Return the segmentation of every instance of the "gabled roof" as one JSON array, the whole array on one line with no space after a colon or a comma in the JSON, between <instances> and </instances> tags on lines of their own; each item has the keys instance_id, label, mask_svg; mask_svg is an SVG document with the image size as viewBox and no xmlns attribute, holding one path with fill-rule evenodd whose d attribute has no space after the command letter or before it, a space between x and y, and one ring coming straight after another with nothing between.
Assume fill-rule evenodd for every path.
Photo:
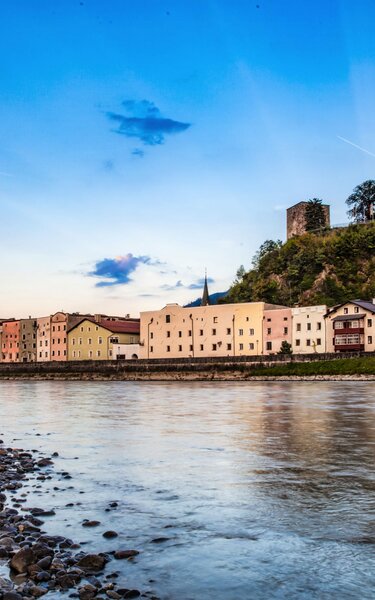
<instances>
[{"instance_id":1,"label":"gabled roof","mask_svg":"<svg viewBox=\"0 0 375 600\"><path fill-rule=\"evenodd\" d=\"M77 327L81 325L84 321L88 321L97 326L102 327L106 329L112 333L119 333L140 334L140 321L133 320L125 321L116 321L109 319L103 319L99 322L92 318L85 317L68 329L68 332L70 332Z\"/></svg>"},{"instance_id":2,"label":"gabled roof","mask_svg":"<svg viewBox=\"0 0 375 600\"><path fill-rule=\"evenodd\" d=\"M335 306L329 310L327 312L325 316L326 317L332 314L338 310L340 308L348 304L353 304L365 310L369 311L373 314L375 314L375 305L373 302L356 299L357 300L352 300L345 302Z\"/></svg>"}]
</instances>

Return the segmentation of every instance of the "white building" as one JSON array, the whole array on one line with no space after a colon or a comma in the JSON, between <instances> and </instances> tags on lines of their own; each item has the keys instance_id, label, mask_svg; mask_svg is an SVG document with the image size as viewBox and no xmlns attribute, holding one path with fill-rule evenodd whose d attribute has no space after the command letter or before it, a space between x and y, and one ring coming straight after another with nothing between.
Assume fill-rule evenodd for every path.
<instances>
[{"instance_id":1,"label":"white building","mask_svg":"<svg viewBox=\"0 0 375 600\"><path fill-rule=\"evenodd\" d=\"M327 310L326 305L316 305L318 306L300 307L292 308L292 346L294 354L303 354L322 353L326 352L326 344L325 317Z\"/></svg>"}]
</instances>

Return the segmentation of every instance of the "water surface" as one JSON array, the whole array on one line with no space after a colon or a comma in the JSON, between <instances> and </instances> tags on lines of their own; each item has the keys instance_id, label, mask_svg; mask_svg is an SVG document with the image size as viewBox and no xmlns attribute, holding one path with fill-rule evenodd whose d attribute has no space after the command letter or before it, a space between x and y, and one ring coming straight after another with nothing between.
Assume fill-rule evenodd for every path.
<instances>
[{"instance_id":1,"label":"water surface","mask_svg":"<svg viewBox=\"0 0 375 600\"><path fill-rule=\"evenodd\" d=\"M112 561L107 571L120 570L120 580L125 586L154 591L161 599L183 600L288 599L366 599L375 597L375 412L374 384L369 382L144 383L120 382L0 382L0 434L9 445L60 452L55 471L69 471L73 478L67 481L59 475L39 488L30 482L28 505L56 507L56 517L46 518L46 530L84 542L85 550L100 551L122 548L140 549L141 553L134 562ZM80 525L85 518L102 521L98 528L87 530ZM121 534L114 540L104 540L102 532L112 528ZM107 512L108 505L117 500L119 507Z\"/></svg>"}]
</instances>

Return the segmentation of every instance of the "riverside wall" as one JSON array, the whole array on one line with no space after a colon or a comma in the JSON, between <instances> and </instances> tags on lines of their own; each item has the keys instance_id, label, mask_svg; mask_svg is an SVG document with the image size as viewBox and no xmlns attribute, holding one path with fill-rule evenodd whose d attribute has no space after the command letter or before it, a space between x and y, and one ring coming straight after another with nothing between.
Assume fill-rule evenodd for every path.
<instances>
[{"instance_id":1,"label":"riverside wall","mask_svg":"<svg viewBox=\"0 0 375 600\"><path fill-rule=\"evenodd\" d=\"M251 367L267 367L286 364L309 363L319 361L333 361L341 359L369 356L375 357L375 352L349 352L344 355L335 353L318 354L251 356L168 359L144 359L121 361L82 361L27 363L0 363L0 379L23 379L108 380L166 380L219 379L223 380L234 379L248 379L251 374Z\"/></svg>"}]
</instances>

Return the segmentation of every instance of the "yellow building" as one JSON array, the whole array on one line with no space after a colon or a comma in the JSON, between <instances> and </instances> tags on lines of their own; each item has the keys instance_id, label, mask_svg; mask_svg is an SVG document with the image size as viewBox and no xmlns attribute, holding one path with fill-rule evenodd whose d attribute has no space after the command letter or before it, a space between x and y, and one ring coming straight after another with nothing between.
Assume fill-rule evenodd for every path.
<instances>
[{"instance_id":1,"label":"yellow building","mask_svg":"<svg viewBox=\"0 0 375 600\"><path fill-rule=\"evenodd\" d=\"M134 344L139 342L139 331L140 325L138 319L118 320L107 318L101 318L99 322L94 319L85 318L68 330L68 360L72 361L77 360L111 360L115 358L114 347L120 344Z\"/></svg>"},{"instance_id":2,"label":"yellow building","mask_svg":"<svg viewBox=\"0 0 375 600\"><path fill-rule=\"evenodd\" d=\"M278 306L259 302L248 303L213 305L205 305L197 307L182 307L177 304L169 304L159 311L149 311L141 313L141 358L170 358L195 357L240 356L258 355L263 353L263 326L264 310L270 310L279 308Z\"/></svg>"}]
</instances>

